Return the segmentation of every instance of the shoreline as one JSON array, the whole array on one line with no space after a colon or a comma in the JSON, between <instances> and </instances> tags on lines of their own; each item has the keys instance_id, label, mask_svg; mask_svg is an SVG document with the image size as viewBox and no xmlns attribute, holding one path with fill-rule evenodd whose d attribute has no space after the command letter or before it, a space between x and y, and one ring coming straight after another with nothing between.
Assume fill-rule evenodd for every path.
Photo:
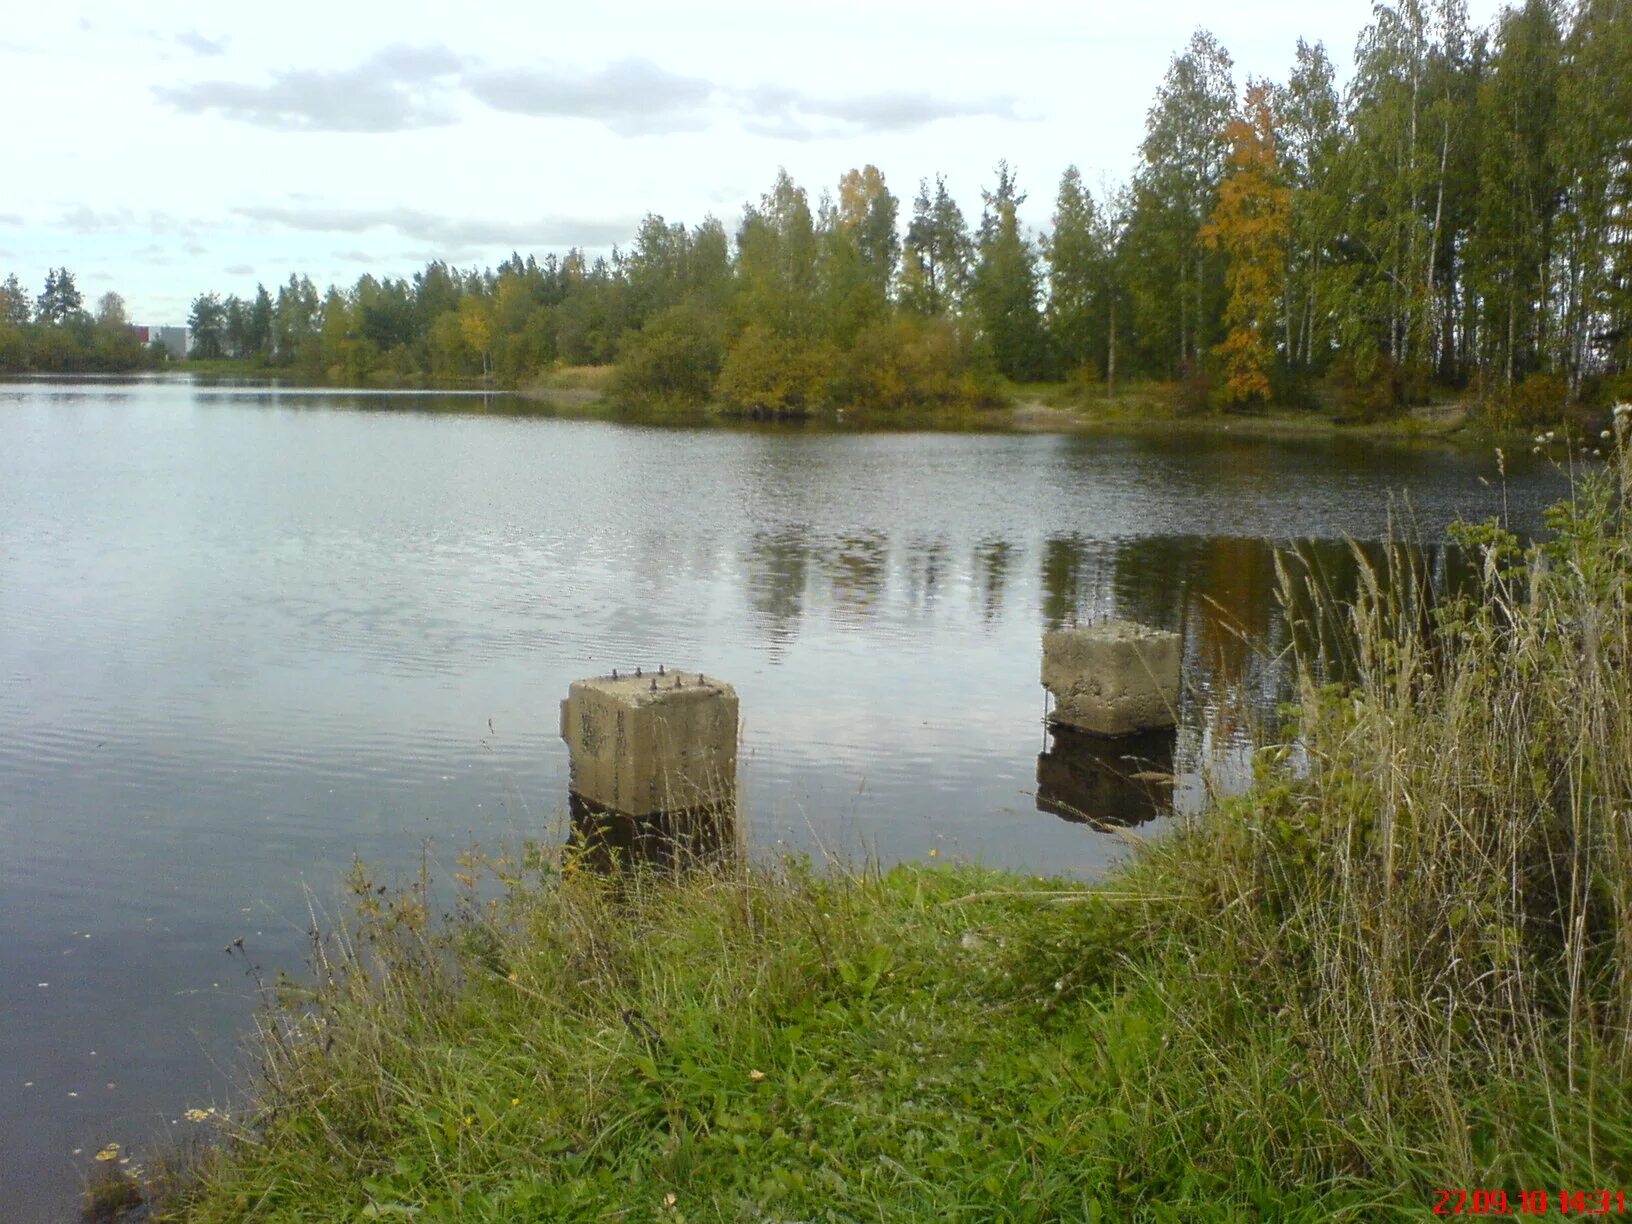
<instances>
[{"instance_id":1,"label":"shoreline","mask_svg":"<svg viewBox=\"0 0 1632 1224\"><path fill-rule=\"evenodd\" d=\"M1248 438L1267 440L1313 438L1441 446L1453 449L1530 446L1529 431L1491 429L1462 402L1438 402L1409 408L1397 417L1373 422L1345 422L1317 409L1269 408L1254 412L1185 414L1174 410L1170 384L1149 384L1131 388L1113 397L1062 406L1057 388L1007 387L1003 402L988 407L916 412L821 411L796 416L761 418L722 410L718 405L644 406L621 403L607 396L610 367L571 368L513 385L476 377L375 380L349 384L226 359L189 368L183 363L143 372L49 376L65 379L139 377L271 384L341 394L435 393L514 397L542 413L562 418L687 427L760 427L847 432L968 432ZM23 382L38 376L18 375Z\"/></svg>"}]
</instances>

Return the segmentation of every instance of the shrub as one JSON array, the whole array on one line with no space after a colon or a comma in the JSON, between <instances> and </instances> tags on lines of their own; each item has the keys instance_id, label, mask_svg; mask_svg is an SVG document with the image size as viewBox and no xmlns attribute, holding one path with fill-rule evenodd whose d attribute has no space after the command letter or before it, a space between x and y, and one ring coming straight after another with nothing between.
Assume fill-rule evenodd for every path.
<instances>
[{"instance_id":1,"label":"shrub","mask_svg":"<svg viewBox=\"0 0 1632 1224\"><path fill-rule=\"evenodd\" d=\"M1212 372L1205 364L1187 360L1181 363L1176 390L1176 407L1181 414L1194 415L1209 411L1215 404L1216 381Z\"/></svg>"},{"instance_id":2,"label":"shrub","mask_svg":"<svg viewBox=\"0 0 1632 1224\"><path fill-rule=\"evenodd\" d=\"M653 316L642 330L623 333L611 388L617 398L644 403L677 406L696 406L707 402L724 363L724 345L719 316L689 305L675 305Z\"/></svg>"},{"instance_id":3,"label":"shrub","mask_svg":"<svg viewBox=\"0 0 1632 1224\"><path fill-rule=\"evenodd\" d=\"M715 388L720 398L733 408L757 416L803 416L825 406L830 398L830 384L838 364L838 354L831 344L781 336L756 323L742 332L725 360Z\"/></svg>"},{"instance_id":4,"label":"shrub","mask_svg":"<svg viewBox=\"0 0 1632 1224\"><path fill-rule=\"evenodd\" d=\"M965 334L949 321L904 317L874 324L859 333L850 351L844 356L833 388L836 401L864 410L907 411L979 406L995 399L995 380L974 352Z\"/></svg>"},{"instance_id":5,"label":"shrub","mask_svg":"<svg viewBox=\"0 0 1632 1224\"><path fill-rule=\"evenodd\" d=\"M1529 375L1511 391L1509 397L1513 422L1521 427L1558 423L1563 415L1569 396L1568 384L1561 374L1536 372Z\"/></svg>"}]
</instances>

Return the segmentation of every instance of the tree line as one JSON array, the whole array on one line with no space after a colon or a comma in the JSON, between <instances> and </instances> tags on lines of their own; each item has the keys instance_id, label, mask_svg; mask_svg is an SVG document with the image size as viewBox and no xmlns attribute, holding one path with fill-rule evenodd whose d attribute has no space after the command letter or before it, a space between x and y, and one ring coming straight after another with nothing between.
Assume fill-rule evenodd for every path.
<instances>
[{"instance_id":1,"label":"tree line","mask_svg":"<svg viewBox=\"0 0 1632 1224\"><path fill-rule=\"evenodd\" d=\"M129 320L125 302L118 293L105 293L92 312L84 309L84 298L72 273L64 267L49 270L41 293L32 299L13 272L0 282L0 372L119 372L159 363L159 354L145 347Z\"/></svg>"},{"instance_id":2,"label":"tree line","mask_svg":"<svg viewBox=\"0 0 1632 1224\"><path fill-rule=\"evenodd\" d=\"M939 176L922 182L906 207L873 165L849 172L816 198L782 172L732 231L712 216L691 227L648 215L630 246L594 260L578 250L465 271L437 262L408 279L369 277L320 293L306 276L246 299L200 294L189 316L198 355L244 357L342 382L481 376L514 382L559 365L611 365L620 398L657 403L717 403L776 414L855 404L890 410L990 401L1004 380L1114 387L1130 378L1172 380L1186 406L1330 402L1355 415L1377 415L1446 389L1520 417L1632 392L1632 0L1528 0L1475 30L1462 0L1397 0L1379 5L1357 41L1355 74L1341 94L1325 47L1300 41L1284 81L1236 81L1231 55L1204 30L1173 57L1148 112L1137 168L1125 184L1093 193L1074 166L1063 172L1046 232L1029 232L1018 217L1026 197L1013 167L1000 162L971 222Z\"/></svg>"}]
</instances>

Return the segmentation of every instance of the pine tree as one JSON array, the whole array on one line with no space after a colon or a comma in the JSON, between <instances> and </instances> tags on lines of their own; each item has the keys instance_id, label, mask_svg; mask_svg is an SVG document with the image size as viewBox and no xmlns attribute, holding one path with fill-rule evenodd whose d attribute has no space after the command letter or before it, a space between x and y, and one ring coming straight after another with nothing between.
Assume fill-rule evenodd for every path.
<instances>
[{"instance_id":1,"label":"pine tree","mask_svg":"<svg viewBox=\"0 0 1632 1224\"><path fill-rule=\"evenodd\" d=\"M937 174L933 196L926 180L921 182L907 236L901 274L901 301L910 309L927 317L940 317L954 313L960 305L968 283L973 250L964 217L946 187L944 177Z\"/></svg>"},{"instance_id":2,"label":"pine tree","mask_svg":"<svg viewBox=\"0 0 1632 1224\"><path fill-rule=\"evenodd\" d=\"M65 267L55 269L49 269L43 290L36 302L36 321L47 326L60 326L82 312L83 296L77 287L72 273Z\"/></svg>"},{"instance_id":3,"label":"pine tree","mask_svg":"<svg viewBox=\"0 0 1632 1224\"><path fill-rule=\"evenodd\" d=\"M1049 297L1046 316L1053 347L1063 367L1069 371L1095 367L1102 348L1103 324L1100 307L1108 272L1105 254L1101 249L1094 203L1074 165L1063 173L1057 196L1051 231L1045 246L1049 269Z\"/></svg>"},{"instance_id":4,"label":"pine tree","mask_svg":"<svg viewBox=\"0 0 1632 1224\"><path fill-rule=\"evenodd\" d=\"M1024 382L1047 376L1049 362L1047 339L1039 309L1040 289L1034 251L1020 230L1017 210L1027 197L1018 190L1015 176L1006 162L999 162L996 189L983 193L984 210L977 241L978 257L971 285L971 297L980 330L990 347L997 370L1007 377Z\"/></svg>"}]
</instances>

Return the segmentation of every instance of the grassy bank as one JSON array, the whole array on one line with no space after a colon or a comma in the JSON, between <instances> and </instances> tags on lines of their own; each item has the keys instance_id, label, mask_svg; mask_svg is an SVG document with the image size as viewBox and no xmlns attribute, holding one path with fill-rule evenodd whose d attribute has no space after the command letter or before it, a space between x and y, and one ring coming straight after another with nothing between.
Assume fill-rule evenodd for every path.
<instances>
[{"instance_id":1,"label":"grassy bank","mask_svg":"<svg viewBox=\"0 0 1632 1224\"><path fill-rule=\"evenodd\" d=\"M1272 438L1345 437L1481 446L1529 444L1526 431L1497 428L1462 402L1444 400L1402 411L1398 416L1367 422L1342 421L1330 412L1307 408L1265 407L1246 412L1185 411L1180 387L1173 382L1145 380L1123 384L1113 393L1069 383L1003 383L994 404L907 410L828 409L811 414L805 421L823 428L1005 431L1190 434ZM565 367L536 377L519 388L523 396L563 416L702 424L749 419L719 403L625 404L616 397L612 366Z\"/></svg>"},{"instance_id":2,"label":"grassy bank","mask_svg":"<svg viewBox=\"0 0 1632 1224\"><path fill-rule=\"evenodd\" d=\"M1528 447L1530 431L1497 427L1490 418L1459 401L1445 400L1415 407L1384 419L1366 422L1342 421L1326 410L1269 406L1244 412L1186 411L1178 383L1146 380L1121 384L1114 393L1073 383L1003 383L994 402L911 409L826 409L781 421L791 426L884 430L1146 433L1275 438L1344 437L1480 446ZM262 359L192 359L162 367L167 371L207 377L281 381L303 385L411 390L509 390L554 416L684 425L707 425L755 420L719 402L623 402L616 393L614 365L565 366L535 375L515 384L476 377L395 376L381 371L361 381L267 364ZM1593 431L1577 420L1566 432L1590 438Z\"/></svg>"},{"instance_id":3,"label":"grassy bank","mask_svg":"<svg viewBox=\"0 0 1632 1224\"><path fill-rule=\"evenodd\" d=\"M352 919L316 944L310 977L284 986L262 1022L256 1091L162 1210L184 1220L1372 1220L1428 1216L1440 1189L1527 1192L1587 1191L1632 1189L1632 525L1621 485L1603 478L1553 515L1554 539L1528 552L1494 526L1464 533L1485 560L1481 597L1434 604L1409 560L1367 578L1356 606L1333 607L1292 560L1284 577L1299 622L1298 699L1282 744L1262 750L1253 792L1213 808L1096 888L955 867L903 866L883 872L727 863L680 876L602 877L554 850L466 862L445 896L423 881L392 893L359 872ZM497 876L497 898L474 879Z\"/></svg>"},{"instance_id":4,"label":"grassy bank","mask_svg":"<svg viewBox=\"0 0 1632 1224\"><path fill-rule=\"evenodd\" d=\"M638 403L625 402L617 395L615 366L574 366L547 372L527 381L520 389L521 395L563 416L684 424L755 423L779 423L794 427L813 425L824 428L959 430L1005 428L1011 425L1007 406L976 407L966 406L888 410L828 409L802 414L756 418L720 401L692 402L644 400Z\"/></svg>"},{"instance_id":5,"label":"grassy bank","mask_svg":"<svg viewBox=\"0 0 1632 1224\"><path fill-rule=\"evenodd\" d=\"M355 378L339 367L321 370L300 366L278 365L259 357L229 358L208 358L190 357L182 361L170 361L158 367L160 372L211 378L228 378L255 381L273 381L301 386L349 389L396 390L481 390L498 391L514 389L512 385L494 378L477 375L446 376L415 372L402 374L379 369Z\"/></svg>"}]
</instances>

